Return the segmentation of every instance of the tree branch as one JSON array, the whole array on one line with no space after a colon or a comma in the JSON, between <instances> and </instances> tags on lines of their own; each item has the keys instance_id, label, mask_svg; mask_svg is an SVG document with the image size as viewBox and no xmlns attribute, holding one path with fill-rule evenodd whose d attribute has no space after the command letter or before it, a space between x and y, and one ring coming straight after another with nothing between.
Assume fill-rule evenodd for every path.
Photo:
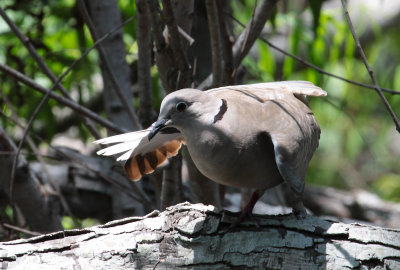
<instances>
[{"instance_id":1,"label":"tree branch","mask_svg":"<svg viewBox=\"0 0 400 270\"><path fill-rule=\"evenodd\" d=\"M217 87L221 86L222 82L222 78L221 47L220 28L217 11L215 0L206 0L205 3L207 11L208 25L210 36L211 47L212 59L212 68L213 80L212 87Z\"/></svg>"},{"instance_id":2,"label":"tree branch","mask_svg":"<svg viewBox=\"0 0 400 270\"><path fill-rule=\"evenodd\" d=\"M40 164L41 168L41 170L47 177L48 178L52 188L57 194L60 200L60 202L66 213L73 218L75 217L74 216L71 211L69 206L59 187L55 182L53 177L49 174L47 167L42 156L39 151L38 147L37 146L29 135L27 135L27 141L34 153ZM18 118L18 116L11 103L6 96L2 93L0 93L0 95L4 100L8 107L11 112L11 116L10 117L15 124L23 130L27 130L26 129L20 122ZM74 224L75 220L73 219Z\"/></svg>"},{"instance_id":3,"label":"tree branch","mask_svg":"<svg viewBox=\"0 0 400 270\"><path fill-rule=\"evenodd\" d=\"M11 170L10 195L10 200L12 205L13 202L12 191L14 183L14 177L16 165L17 160L23 144L25 140L27 134L34 120L43 106L47 101L49 97L53 90L57 87L59 88L66 99L72 100L69 95L67 90L60 84L62 80L83 57L91 50L87 50L87 53L83 55L70 66L68 68L58 79L47 66L44 61L39 55L34 47L31 43L29 39L25 36L22 33L14 23L7 15L1 7L0 9L0 14L20 40L26 46L28 50L44 72L54 83L53 87L48 91L47 91L32 115L26 126L26 129L24 130L22 138L18 146L14 160ZM84 117L84 122L88 128L96 138L101 137L93 125L93 124L85 120ZM96 44L97 46L100 42ZM91 47L94 48L95 46Z\"/></svg>"},{"instance_id":4,"label":"tree branch","mask_svg":"<svg viewBox=\"0 0 400 270\"><path fill-rule=\"evenodd\" d=\"M67 90L61 83L62 78L59 80L47 65L43 59L38 53L36 49L33 45L29 38L24 35L19 29L15 23L8 17L4 10L0 6L0 14L9 26L14 33L20 40L28 50L38 65L42 70L50 79L54 84L54 88L59 89L63 96L67 98L72 99L71 98ZM95 138L99 139L100 135L94 125L84 117L83 121L86 126ZM36 111L39 112L46 101L47 101L48 97L46 94L43 98L41 103L37 107ZM30 120L33 121L38 113L34 113ZM68 69L68 72L64 72L65 74L63 77L70 71ZM28 129L30 128L30 125L27 125ZM22 142L24 141L24 135L23 137Z\"/></svg>"},{"instance_id":5,"label":"tree branch","mask_svg":"<svg viewBox=\"0 0 400 270\"><path fill-rule=\"evenodd\" d=\"M12 152L12 155L0 155L0 184L0 188L3 189L9 198L13 197L15 203L21 210L32 230L43 232L62 230L60 218L56 205L53 203L56 201L50 199L48 195L42 193L34 179L27 162L22 156L18 156L15 177L15 184L13 189L10 189L12 178L10 167L16 163L13 155L16 155L17 148L11 139L6 134L4 130L0 127L0 151L5 151ZM10 191L14 193L12 196L9 192Z\"/></svg>"},{"instance_id":6,"label":"tree branch","mask_svg":"<svg viewBox=\"0 0 400 270\"><path fill-rule=\"evenodd\" d=\"M229 36L227 26L225 22L225 16L224 18L223 8L221 0L217 0L216 2L218 11L218 18L220 27L220 31L222 43L222 49L224 62L224 66L223 71L224 71L223 78L223 85L233 85L234 81L232 76L233 70L233 57L232 46L233 44Z\"/></svg>"},{"instance_id":7,"label":"tree branch","mask_svg":"<svg viewBox=\"0 0 400 270\"><path fill-rule=\"evenodd\" d=\"M132 217L107 223L103 225L77 230L70 230L2 243L0 245L0 259L7 268L45 268L50 265L65 269L79 268L101 269L106 268L133 269L398 269L400 265L400 234L398 230L389 229L359 224L347 224L308 215L301 219L291 215L258 216L259 228L247 222L230 231L226 231L232 221L236 219L238 215L200 204L183 203L169 208L162 213L155 211L143 217Z\"/></svg>"},{"instance_id":8,"label":"tree branch","mask_svg":"<svg viewBox=\"0 0 400 270\"><path fill-rule=\"evenodd\" d=\"M88 109L80 105L76 102L59 95L40 85L33 80L27 76L8 66L0 63L0 70L15 78L18 81L42 93L43 94L50 93L49 96L58 102L72 109L77 113L87 117L91 119L101 125L117 133L122 133L128 131L122 129L115 125L111 122L101 117L95 113Z\"/></svg>"},{"instance_id":9,"label":"tree branch","mask_svg":"<svg viewBox=\"0 0 400 270\"><path fill-rule=\"evenodd\" d=\"M294 59L303 64L317 71L322 74L341 80L349 83L355 85L363 87L374 90L376 88L372 85L366 84L354 81L334 74L324 70L317 66L309 62L298 56L288 52L284 50L273 44L265 38L261 36L260 35L259 39L267 44L267 45L283 54L293 58ZM381 88L383 92L384 91L388 93L395 94L400 94L400 92L391 89L385 88ZM228 14L234 21L243 27L245 27L244 24L229 14Z\"/></svg>"},{"instance_id":10,"label":"tree branch","mask_svg":"<svg viewBox=\"0 0 400 270\"><path fill-rule=\"evenodd\" d=\"M54 150L53 155L46 156L49 158L65 161L76 165L99 176L135 200L141 202L151 209L155 209L156 208L152 202L142 190L137 182L129 185L130 181L126 181L126 177L112 169L115 167L115 162L110 159L106 159L99 157L88 157L66 147L54 147L38 135L34 134L32 135L41 142L48 145L49 149ZM12 117L5 115L0 111L2 115L23 129L26 129L21 123ZM7 155L13 154L15 152L9 151L0 151L0 153ZM40 152L35 155L40 155Z\"/></svg>"},{"instance_id":11,"label":"tree branch","mask_svg":"<svg viewBox=\"0 0 400 270\"><path fill-rule=\"evenodd\" d=\"M167 26L168 27L169 41L172 51L180 73L178 76L178 80L176 84L176 89L181 89L187 87L189 87L191 83L190 78L191 77L190 68L184 51L182 47L180 34L175 20L173 11L170 0L162 0L164 13L164 19Z\"/></svg>"},{"instance_id":12,"label":"tree branch","mask_svg":"<svg viewBox=\"0 0 400 270\"><path fill-rule=\"evenodd\" d=\"M261 2L254 10L252 19L241 34L239 36L235 42L233 48L233 74L235 74L237 68L240 64L243 59L248 53L252 46L259 36L266 22L270 17L275 6L278 0L261 0ZM212 80L212 73L196 88L201 89L205 89L210 87Z\"/></svg>"},{"instance_id":13,"label":"tree branch","mask_svg":"<svg viewBox=\"0 0 400 270\"><path fill-rule=\"evenodd\" d=\"M344 10L346 19L347 21L353 37L355 41L357 50L358 50L365 65L373 83L376 90L378 94L382 100L385 106L392 118L398 132L400 133L400 123L383 93L373 73L373 71L369 65L366 57L359 40L356 34L345 3L345 0L341 0L342 5Z\"/></svg>"},{"instance_id":14,"label":"tree branch","mask_svg":"<svg viewBox=\"0 0 400 270\"><path fill-rule=\"evenodd\" d=\"M238 38L235 43L233 47L234 66L235 70L240 64L243 59L248 53L252 46L259 36L266 22L270 17L275 6L278 1L276 0L261 0L260 4L254 10L252 19Z\"/></svg>"},{"instance_id":15,"label":"tree branch","mask_svg":"<svg viewBox=\"0 0 400 270\"><path fill-rule=\"evenodd\" d=\"M152 92L151 67L151 54L152 50L151 43L151 29L150 18L146 0L136 0L136 9L138 18L136 32L137 30L138 56L138 67L137 71L139 95L139 116L144 127L150 126L153 121L153 96Z\"/></svg>"}]
</instances>

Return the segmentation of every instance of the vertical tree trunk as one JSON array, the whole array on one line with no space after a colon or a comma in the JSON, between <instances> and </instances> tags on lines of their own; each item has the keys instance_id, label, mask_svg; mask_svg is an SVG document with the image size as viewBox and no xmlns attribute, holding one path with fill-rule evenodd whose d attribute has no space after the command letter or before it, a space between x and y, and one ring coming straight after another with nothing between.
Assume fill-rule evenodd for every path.
<instances>
[{"instance_id":1,"label":"vertical tree trunk","mask_svg":"<svg viewBox=\"0 0 400 270\"><path fill-rule=\"evenodd\" d=\"M138 53L138 68L137 72L138 78L139 100L139 115L141 122L144 127L150 126L153 121L153 99L151 75L150 68L151 70L151 53L152 49L151 44L151 27L149 11L145 0L136 0L137 20L137 31Z\"/></svg>"},{"instance_id":2,"label":"vertical tree trunk","mask_svg":"<svg viewBox=\"0 0 400 270\"><path fill-rule=\"evenodd\" d=\"M122 34L122 29L120 29L102 43L110 68L115 76L119 85L123 95L129 106L133 106L133 96L131 91L132 87L130 76L130 70L126 60L126 52ZM100 62L101 70L103 78L104 88L104 104L108 118L115 124L128 130L136 130L140 127L134 125L115 92L109 73L105 67L105 62ZM97 0L88 2L92 19L98 35L102 36L122 23L117 0ZM114 218L118 218L133 215L141 215L145 213L142 205L134 201L119 190L113 188L113 206Z\"/></svg>"}]
</instances>

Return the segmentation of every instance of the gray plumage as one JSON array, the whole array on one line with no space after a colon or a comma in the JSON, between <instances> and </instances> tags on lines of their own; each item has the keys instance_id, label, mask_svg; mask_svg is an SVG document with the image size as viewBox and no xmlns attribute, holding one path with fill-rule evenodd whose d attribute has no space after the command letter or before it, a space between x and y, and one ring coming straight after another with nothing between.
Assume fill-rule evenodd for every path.
<instances>
[{"instance_id":1,"label":"gray plumage","mask_svg":"<svg viewBox=\"0 0 400 270\"><path fill-rule=\"evenodd\" d=\"M325 96L326 92L309 82L299 81L278 82L224 87L203 91L192 89L185 89L174 92L166 96L161 105L159 120L150 129L115 136L96 141L100 143L120 143L99 151L99 154L108 155L125 152L122 159L128 159L125 167L130 178L134 180L144 174L150 173L168 157L177 153L182 143L186 143L189 152L196 166L205 176L218 183L231 186L253 188L259 190L265 190L286 181L296 195L301 195L304 189L305 174L312 156L318 145L320 128L304 96Z\"/></svg>"}]
</instances>

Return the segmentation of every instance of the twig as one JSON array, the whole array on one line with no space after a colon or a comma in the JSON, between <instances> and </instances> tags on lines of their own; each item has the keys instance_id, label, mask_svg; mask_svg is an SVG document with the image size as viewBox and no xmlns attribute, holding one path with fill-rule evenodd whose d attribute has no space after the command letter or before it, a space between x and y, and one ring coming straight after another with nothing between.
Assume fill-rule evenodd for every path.
<instances>
[{"instance_id":1,"label":"twig","mask_svg":"<svg viewBox=\"0 0 400 270\"><path fill-rule=\"evenodd\" d=\"M373 71L368 63L367 59L364 52L362 48L359 40L356 34L348 11L346 5L345 0L341 0L342 5L344 10L346 19L348 23L350 30L355 41L357 50L358 50L365 65L373 83L376 90L378 94L382 100L385 106L392 118L395 124L397 130L400 134L400 123L383 93L373 73Z\"/></svg>"},{"instance_id":2,"label":"twig","mask_svg":"<svg viewBox=\"0 0 400 270\"><path fill-rule=\"evenodd\" d=\"M65 198L62 193L58 185L57 185L47 169L47 167L41 154L40 153L38 148L31 137L27 134L27 141L30 146L38 159L42 170L49 180L52 186L55 190L60 199L61 204L63 207L65 211L69 216L74 217ZM24 130L24 126L22 125L18 119L18 116L14 108L11 103L5 95L0 90L0 95L5 102L7 106L11 112L11 118L15 124L16 123L22 130ZM75 224L75 219L74 222Z\"/></svg>"},{"instance_id":3,"label":"twig","mask_svg":"<svg viewBox=\"0 0 400 270\"><path fill-rule=\"evenodd\" d=\"M40 233L32 231L22 228L9 224L5 223L2 223L2 227L3 226L9 229L20 232L30 235L35 236L43 235Z\"/></svg>"},{"instance_id":4,"label":"twig","mask_svg":"<svg viewBox=\"0 0 400 270\"><path fill-rule=\"evenodd\" d=\"M104 49L100 43L97 48L101 59L104 63L106 70L110 77L110 80L112 84L116 94L131 120L138 129L142 128L140 122L134 110L133 106L130 105L124 96L121 88L118 82L112 69L111 70L111 65ZM94 41L98 41L98 36L94 25L87 10L84 0L78 0L78 5L80 9L82 16L88 27Z\"/></svg>"},{"instance_id":5,"label":"twig","mask_svg":"<svg viewBox=\"0 0 400 270\"><path fill-rule=\"evenodd\" d=\"M181 71L180 77L177 83L176 88L177 89L185 88L190 86L190 68L185 54L182 48L181 43L181 39L176 22L174 16L172 6L170 0L162 0L164 13L164 19L166 24L168 28L168 32L170 37L169 42L179 70Z\"/></svg>"},{"instance_id":6,"label":"twig","mask_svg":"<svg viewBox=\"0 0 400 270\"><path fill-rule=\"evenodd\" d=\"M234 64L234 68L237 68L243 59L248 53L252 46L259 36L266 22L272 14L273 9L278 1L276 0L262 0L258 6L255 9L253 17L251 21L240 35L235 43L233 47Z\"/></svg>"},{"instance_id":7,"label":"twig","mask_svg":"<svg viewBox=\"0 0 400 270\"><path fill-rule=\"evenodd\" d=\"M254 18L256 10L257 4L257 0L255 0L253 8L253 10L248 29L252 29L253 27ZM240 51L242 54L244 50L248 40L248 38L250 31L246 31L246 28L244 32L245 33L244 42L243 41L242 45L240 49Z\"/></svg>"},{"instance_id":8,"label":"twig","mask_svg":"<svg viewBox=\"0 0 400 270\"><path fill-rule=\"evenodd\" d=\"M209 30L210 34L210 38L212 58L212 66L213 80L212 87L216 87L221 86L222 81L221 48L220 44L221 44L220 32L219 30L220 28L215 0L206 0L205 3L207 11L208 25Z\"/></svg>"},{"instance_id":9,"label":"twig","mask_svg":"<svg viewBox=\"0 0 400 270\"><path fill-rule=\"evenodd\" d=\"M266 22L270 17L275 6L278 0L261 0L260 4L256 7L252 21L248 24L244 30L239 36L235 42L233 48L233 75L236 69L240 64L243 59L248 53L260 34ZM205 89L210 87L212 80L212 73L196 88L201 89Z\"/></svg>"},{"instance_id":10,"label":"twig","mask_svg":"<svg viewBox=\"0 0 400 270\"><path fill-rule=\"evenodd\" d=\"M137 74L138 78L139 100L140 103L139 108L139 116L144 126L149 126L153 121L152 115L153 109L152 78L151 80L151 53L152 49L151 44L151 28L149 12L146 2L146 0L136 0L137 20L137 28L136 28L138 48L138 61Z\"/></svg>"},{"instance_id":11,"label":"twig","mask_svg":"<svg viewBox=\"0 0 400 270\"><path fill-rule=\"evenodd\" d=\"M10 199L11 205L13 202L13 192L14 178L16 166L19 154L21 150L27 134L34 120L45 103L46 103L52 92L57 86L61 91L66 99L72 100L69 95L66 89L60 83L62 80L72 69L86 54L83 55L70 66L67 69L58 79L47 66L44 61L39 55L27 37L22 34L22 33L9 17L0 6L0 14L4 20L5 20L12 30L26 47L42 69L49 77L54 83L50 90L45 93L45 95L40 102L33 113L24 131L22 138L18 146L11 170L10 189ZM94 126L90 122L84 121L88 128L93 134L96 137L100 137ZM88 49L87 53L90 51ZM99 45L100 43L96 44Z\"/></svg>"},{"instance_id":12,"label":"twig","mask_svg":"<svg viewBox=\"0 0 400 270\"><path fill-rule=\"evenodd\" d=\"M178 31L181 35L182 37L186 39L189 44L190 47L194 42L195 40L187 33L180 27L178 25Z\"/></svg>"},{"instance_id":13,"label":"twig","mask_svg":"<svg viewBox=\"0 0 400 270\"><path fill-rule=\"evenodd\" d=\"M72 99L71 98L67 90L60 82L55 75L47 65L43 59L38 53L36 49L33 45L29 38L24 35L19 29L15 23L8 17L4 10L0 6L0 13L1 17L5 20L8 25L13 32L20 40L28 50L41 69L50 79L55 85L55 88L59 89L63 96L67 98ZM84 123L95 138L100 138L100 135L95 127L91 122L84 118L83 121ZM42 98L44 100L42 104L44 104L48 97L46 96ZM42 109L38 106L38 110Z\"/></svg>"},{"instance_id":14,"label":"twig","mask_svg":"<svg viewBox=\"0 0 400 270\"><path fill-rule=\"evenodd\" d=\"M148 198L146 194L137 187L133 185L127 186L120 183L121 181L116 180L116 177L104 174L99 170L97 169L82 163L80 160L65 152L51 145L45 140L39 136L35 134L32 135L41 142L47 144L49 148L53 150L57 153L68 158L70 160L74 161L76 165L79 165L84 168L95 173L106 180L108 182L115 186L125 193L129 196L138 201L138 198L134 196L131 192L137 192L140 198L148 205L154 208L154 206ZM4 114L0 111L2 115L23 129L26 129L23 125L14 119ZM16 153L7 151L7 155L11 155ZM119 133L126 132L124 131L119 131ZM116 175L120 175L117 172Z\"/></svg>"},{"instance_id":15,"label":"twig","mask_svg":"<svg viewBox=\"0 0 400 270\"><path fill-rule=\"evenodd\" d=\"M366 84L354 81L334 74L324 70L313 64L296 55L295 55L284 50L273 44L265 38L261 36L258 38L267 44L267 45L283 54L293 58L306 66L307 66L317 71L322 74L341 80L342 80L351 84L363 87L370 89L374 89L376 88L372 85ZM380 88L384 91L393 94L400 94L400 92L391 89L385 88ZM243 27L244 27L244 24L242 23L230 14L228 14L230 17L232 19L237 23Z\"/></svg>"},{"instance_id":16,"label":"twig","mask_svg":"<svg viewBox=\"0 0 400 270\"><path fill-rule=\"evenodd\" d=\"M76 102L59 95L40 85L33 80L29 77L6 65L0 63L0 70L15 78L17 81L21 82L30 87L42 93L43 94L50 93L49 96L53 99L62 104L72 109L77 113L79 113L91 119L101 125L117 133L122 133L127 131L118 127L111 122L101 117L97 114L90 110L82 106Z\"/></svg>"},{"instance_id":17,"label":"twig","mask_svg":"<svg viewBox=\"0 0 400 270\"><path fill-rule=\"evenodd\" d=\"M163 34L163 23L159 15L159 5L157 0L147 0L146 2L150 12L151 25L152 29L152 34L155 46L155 51L156 63L161 82L163 87L168 94L175 90L174 83L171 78L171 74L176 70L170 72L171 69L175 69L175 63L172 57L171 48L167 44Z\"/></svg>"},{"instance_id":18,"label":"twig","mask_svg":"<svg viewBox=\"0 0 400 270\"><path fill-rule=\"evenodd\" d=\"M162 24L159 16L158 15L158 7L157 3L159 3L155 0L148 0L147 3L150 13L151 16L152 30L154 40L156 49L156 53L158 53L163 50L166 46L165 40L163 36Z\"/></svg>"},{"instance_id":19,"label":"twig","mask_svg":"<svg viewBox=\"0 0 400 270\"><path fill-rule=\"evenodd\" d=\"M94 167L83 162L81 162L81 159L75 157L75 153L71 153L67 151L63 151L53 147L60 155L65 157L69 160L75 161L75 165L79 166L87 170L95 173L111 184L115 186L132 198L138 201L141 201L137 198L140 198L144 204L149 206L155 209L154 205L145 193L135 184L127 186L126 184L130 183L126 181L126 178L122 180L122 175L117 173L113 176L104 173L100 170L95 168ZM120 181L116 180L120 178Z\"/></svg>"},{"instance_id":20,"label":"twig","mask_svg":"<svg viewBox=\"0 0 400 270\"><path fill-rule=\"evenodd\" d=\"M224 66L223 71L224 71L223 78L223 85L230 85L234 84L234 81L232 76L233 70L233 59L232 46L233 44L229 37L228 30L223 13L223 9L221 0L216 1L218 13L218 18L220 27L220 31L222 44L222 49L224 62Z\"/></svg>"},{"instance_id":21,"label":"twig","mask_svg":"<svg viewBox=\"0 0 400 270\"><path fill-rule=\"evenodd\" d=\"M315 70L320 73L337 79L342 80L351 84L363 87L370 89L374 89L376 88L372 85L367 84L354 81L334 74L327 71L305 60L300 57L290 53L280 48L273 44L263 37L258 38L267 44L267 45L283 54L293 58L303 64ZM391 89L383 88L381 89L384 91L393 94L400 94L400 92Z\"/></svg>"}]
</instances>

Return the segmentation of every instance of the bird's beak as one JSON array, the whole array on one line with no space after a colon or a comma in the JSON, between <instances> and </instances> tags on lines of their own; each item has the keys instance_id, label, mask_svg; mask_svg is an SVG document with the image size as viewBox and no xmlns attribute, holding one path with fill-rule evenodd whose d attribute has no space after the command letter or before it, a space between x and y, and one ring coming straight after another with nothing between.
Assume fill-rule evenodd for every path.
<instances>
[{"instance_id":1,"label":"bird's beak","mask_svg":"<svg viewBox=\"0 0 400 270\"><path fill-rule=\"evenodd\" d=\"M149 134L148 135L148 140L150 141L160 130L166 126L166 123L170 120L168 119L159 119L154 123L152 124L152 128Z\"/></svg>"}]
</instances>

